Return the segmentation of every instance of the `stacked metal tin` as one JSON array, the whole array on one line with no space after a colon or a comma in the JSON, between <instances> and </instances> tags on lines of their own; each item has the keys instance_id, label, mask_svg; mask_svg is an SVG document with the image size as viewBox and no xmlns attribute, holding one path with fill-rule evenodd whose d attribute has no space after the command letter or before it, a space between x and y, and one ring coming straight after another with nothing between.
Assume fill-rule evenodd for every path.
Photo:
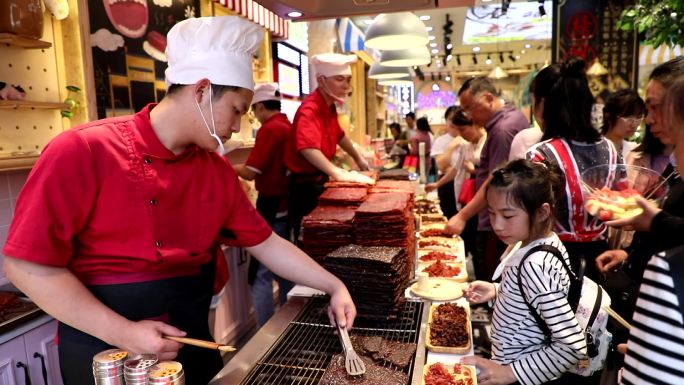
<instances>
[{"instance_id":1,"label":"stacked metal tin","mask_svg":"<svg viewBox=\"0 0 684 385\"><path fill-rule=\"evenodd\" d=\"M158 363L158 357L154 354L140 354L126 360L124 364L124 377L127 385L148 385L148 369Z\"/></svg>"},{"instance_id":2,"label":"stacked metal tin","mask_svg":"<svg viewBox=\"0 0 684 385\"><path fill-rule=\"evenodd\" d=\"M165 362L160 362L148 369L148 385L185 385L185 381L184 372L181 364L174 361L163 361Z\"/></svg>"},{"instance_id":3,"label":"stacked metal tin","mask_svg":"<svg viewBox=\"0 0 684 385\"><path fill-rule=\"evenodd\" d=\"M93 373L96 385L125 385L124 378L124 363L128 356L128 352L120 349L111 349L99 353L93 357Z\"/></svg>"}]
</instances>

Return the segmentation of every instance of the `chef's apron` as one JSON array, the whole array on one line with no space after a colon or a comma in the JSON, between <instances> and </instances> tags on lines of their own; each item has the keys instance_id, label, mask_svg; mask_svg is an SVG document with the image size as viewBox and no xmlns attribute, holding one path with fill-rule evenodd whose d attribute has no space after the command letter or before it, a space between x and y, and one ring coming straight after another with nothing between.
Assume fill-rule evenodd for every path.
<instances>
[{"instance_id":1,"label":"chef's apron","mask_svg":"<svg viewBox=\"0 0 684 385\"><path fill-rule=\"evenodd\" d=\"M290 174L290 183L289 204L288 209L291 220L295 244L301 246L299 237L301 230L301 224L303 217L309 214L318 204L318 199L325 189L324 185L328 180L328 176L324 174L321 173L317 174Z\"/></svg>"},{"instance_id":2,"label":"chef's apron","mask_svg":"<svg viewBox=\"0 0 684 385\"><path fill-rule=\"evenodd\" d=\"M205 340L214 340L209 331L208 317L214 274L214 262L203 265L201 274L197 276L171 278L139 283L87 286L93 295L114 311L130 320L156 320L170 324L186 332L188 337ZM63 323L59 323L58 333L59 339L58 347L61 372L65 385L94 385L92 370L93 355L113 347L104 342ZM175 359L183 365L187 384L207 384L222 368L222 359L218 351L184 345Z\"/></svg>"}]
</instances>

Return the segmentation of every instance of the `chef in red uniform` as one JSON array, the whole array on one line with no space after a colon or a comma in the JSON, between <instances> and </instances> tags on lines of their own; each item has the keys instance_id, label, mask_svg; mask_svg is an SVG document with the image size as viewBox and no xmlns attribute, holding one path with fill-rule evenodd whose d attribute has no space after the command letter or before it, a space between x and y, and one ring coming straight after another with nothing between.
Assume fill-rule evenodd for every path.
<instances>
[{"instance_id":1,"label":"chef in red uniform","mask_svg":"<svg viewBox=\"0 0 684 385\"><path fill-rule=\"evenodd\" d=\"M135 115L97 121L67 131L50 141L32 171L18 199L5 247L4 268L8 278L48 313L59 320L59 358L65 385L93 384L92 355L113 346L133 352L156 353L161 360L177 359L184 365L188 384L207 384L223 365L218 352L187 346L162 338L166 335L211 339L208 326L208 313L215 267L214 257L221 243L245 248L273 272L295 282L323 290L331 295L330 317L350 328L356 311L345 285L290 243L276 235L247 200L233 169L221 155L224 142L240 129L240 119L250 106L253 86L251 59L264 34L260 26L237 17L190 18L175 25L168 34L166 81L169 87L166 97L157 105L149 105Z\"/></svg>"},{"instance_id":2,"label":"chef in red uniform","mask_svg":"<svg viewBox=\"0 0 684 385\"><path fill-rule=\"evenodd\" d=\"M356 61L356 56L329 53L315 55L311 58L310 63L318 84L317 89L302 102L295 115L293 123L293 129L286 146L285 161L290 173L290 204L289 209L296 241L298 237L302 218L316 207L318 198L323 192L325 182L330 179L337 181L349 181L372 184L372 179L359 173L347 171L334 165L331 161L335 154L338 145L350 155L361 170L368 170L368 164L355 149L352 142L345 134L338 121L336 106L343 104L351 90L351 69L350 64Z\"/></svg>"},{"instance_id":3,"label":"chef in red uniform","mask_svg":"<svg viewBox=\"0 0 684 385\"><path fill-rule=\"evenodd\" d=\"M284 146L292 126L287 116L281 112L281 98L278 83L262 83L255 86L251 109L253 114L261 124L257 132L254 146L244 165L239 165L235 168L239 176L248 180L254 180L258 194L256 208L277 235L290 240L290 226L287 205L288 182L287 169L284 162ZM276 276L255 258L250 258L248 276L252 299L256 315L257 324L260 328L274 313L273 294L273 279L278 280L279 298L281 306L287 299L287 294L293 286L291 282Z\"/></svg>"}]
</instances>

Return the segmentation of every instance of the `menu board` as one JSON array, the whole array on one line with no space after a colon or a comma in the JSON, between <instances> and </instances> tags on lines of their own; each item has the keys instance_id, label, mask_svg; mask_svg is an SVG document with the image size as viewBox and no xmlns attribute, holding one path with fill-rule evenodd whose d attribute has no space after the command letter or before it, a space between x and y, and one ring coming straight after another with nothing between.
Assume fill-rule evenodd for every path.
<instances>
[{"instance_id":1,"label":"menu board","mask_svg":"<svg viewBox=\"0 0 684 385\"><path fill-rule=\"evenodd\" d=\"M571 57L581 57L589 64L597 59L610 71L609 75L591 79L593 91L597 94L604 90L613 91L623 88L635 87L637 78L638 43L636 32L625 32L618 29L616 24L622 11L635 2L631 0L618 2L607 0L574 0L572 1L559 1L554 12L555 26L553 33L552 46L554 62L559 62Z\"/></svg>"}]
</instances>

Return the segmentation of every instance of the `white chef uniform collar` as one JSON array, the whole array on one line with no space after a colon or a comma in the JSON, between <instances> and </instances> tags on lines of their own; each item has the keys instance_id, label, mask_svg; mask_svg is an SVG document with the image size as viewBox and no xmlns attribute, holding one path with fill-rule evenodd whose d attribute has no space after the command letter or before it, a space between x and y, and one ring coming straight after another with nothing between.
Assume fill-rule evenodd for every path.
<instances>
[{"instance_id":1,"label":"white chef uniform collar","mask_svg":"<svg viewBox=\"0 0 684 385\"><path fill-rule=\"evenodd\" d=\"M260 45L263 39L263 29L259 25L236 16L218 16L186 19L174 25L167 35L168 42L166 52L168 67L165 72L167 88L170 84L192 85L205 77L213 84L228 86L234 86L252 90L254 86L252 68L252 57Z\"/></svg>"},{"instance_id":2,"label":"white chef uniform collar","mask_svg":"<svg viewBox=\"0 0 684 385\"><path fill-rule=\"evenodd\" d=\"M261 102L270 100L279 101L281 100L278 83L260 83L255 86L254 91L254 95L252 101L252 105Z\"/></svg>"},{"instance_id":3,"label":"white chef uniform collar","mask_svg":"<svg viewBox=\"0 0 684 385\"><path fill-rule=\"evenodd\" d=\"M333 53L325 53L316 55L311 58L310 63L313 68L316 77L321 76L328 77L341 75L348 76L352 74L350 64L356 61L357 57L354 55L345 55Z\"/></svg>"}]
</instances>

